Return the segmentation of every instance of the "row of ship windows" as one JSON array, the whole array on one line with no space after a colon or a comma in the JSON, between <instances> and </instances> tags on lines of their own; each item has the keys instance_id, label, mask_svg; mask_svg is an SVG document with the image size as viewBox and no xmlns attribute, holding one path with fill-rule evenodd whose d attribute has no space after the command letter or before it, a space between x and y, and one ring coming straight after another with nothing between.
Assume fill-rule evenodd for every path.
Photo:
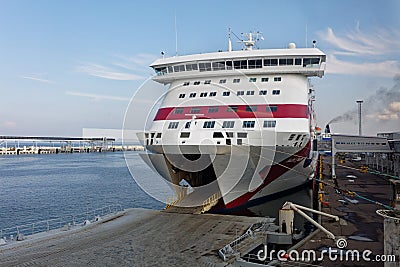
<instances>
[{"instance_id":1,"label":"row of ship windows","mask_svg":"<svg viewBox=\"0 0 400 267\"><path fill-rule=\"evenodd\" d=\"M213 138L224 138L224 136L222 132L213 132ZM181 132L180 134L180 138L189 138L190 136L190 132ZM238 138L247 138L247 133L238 132L237 135ZM232 132L226 132L226 136L229 138L233 138L234 137L234 133ZM227 140L227 145L230 145L230 139L228 139ZM229 143L228 141L229 140ZM241 142L240 143L241 145Z\"/></svg>"},{"instance_id":2,"label":"row of ship windows","mask_svg":"<svg viewBox=\"0 0 400 267\"><path fill-rule=\"evenodd\" d=\"M163 133L151 133L151 135L148 134L150 133L145 133L145 138L147 139L150 137L152 140L155 136L155 138L161 138L162 134ZM247 138L247 132L237 132L237 137L240 138ZM220 132L214 132L213 135L214 138L222 138L224 137L222 133ZM180 137L183 138L189 138L190 134L190 132L181 132ZM226 132L227 137L229 138L233 138L234 136L234 132Z\"/></svg>"},{"instance_id":3,"label":"row of ship windows","mask_svg":"<svg viewBox=\"0 0 400 267\"><path fill-rule=\"evenodd\" d=\"M264 120L263 125L264 128L275 128L276 126L276 120ZM254 128L255 126L255 121L243 121L242 126L242 128ZM235 124L235 121L223 121L222 128L234 128ZM214 128L216 122L214 121L205 121L203 124L203 128ZM170 122L168 126L168 129L177 129L179 125L179 122ZM186 129L190 128L191 122L192 121L188 121L187 123L186 121L185 127Z\"/></svg>"},{"instance_id":4,"label":"row of ship windows","mask_svg":"<svg viewBox=\"0 0 400 267\"><path fill-rule=\"evenodd\" d=\"M306 135L298 134L291 134L288 140L291 141L296 137L295 141L304 141ZM151 133L151 135L148 134L150 133L145 133L145 137L147 140L150 136L151 139L156 138L161 138L162 134L163 133ZM247 132L237 132L237 137L240 138L247 138ZM216 138L222 138L224 137L222 133L223 132L213 132L213 137ZM189 138L190 136L190 132L181 132L180 137L183 138ZM227 137L229 138L233 138L234 136L234 132L225 132ZM271 125L266 128L271 128L275 127L276 122L274 121L268 121ZM375 144L379 144L381 143L377 143ZM297 143L298 142L294 143L297 144ZM185 127L188 128L190 127ZM373 144L375 143L370 143Z\"/></svg>"},{"instance_id":5,"label":"row of ship windows","mask_svg":"<svg viewBox=\"0 0 400 267\"><path fill-rule=\"evenodd\" d=\"M265 111L268 112L277 112L278 110L278 106L272 105L267 105ZM238 110L238 106L229 106L225 108L227 112L237 112ZM201 112L200 107L193 107L195 108L191 108L189 112L191 114L198 114ZM209 107L208 109L208 113L215 113L219 112L219 107L217 106L215 107ZM256 112L257 110L257 106L246 106L246 112ZM174 109L174 114L182 114L184 113L184 109L183 107L179 107Z\"/></svg>"},{"instance_id":6,"label":"row of ship windows","mask_svg":"<svg viewBox=\"0 0 400 267\"><path fill-rule=\"evenodd\" d=\"M270 78L266 77L262 77L261 80L261 82L268 82ZM274 77L274 82L278 82L282 81L282 78L280 77ZM241 79L240 78L236 78L231 81L234 83L240 83ZM252 78L249 78L249 82L257 82L257 78L254 77L250 77ZM225 84L227 81L227 79L221 79L220 81L219 79L219 84ZM183 86L189 86L191 82L187 81L183 83ZM200 85L201 83L201 81L195 81L194 80L193 85ZM211 80L205 80L204 83L205 85L211 84Z\"/></svg>"},{"instance_id":7,"label":"row of ship windows","mask_svg":"<svg viewBox=\"0 0 400 267\"><path fill-rule=\"evenodd\" d=\"M207 94L209 97L213 97L217 96L217 92L213 91L215 92L202 92L200 93L200 97L207 97ZM280 95L281 91L282 90L276 89L274 90L272 90L272 95ZM255 91L253 90L248 90L250 91L246 91L246 95L250 96L251 95L255 95ZM222 91L222 96L230 96L232 92L228 91L224 91L223 93ZM260 90L259 93L259 95L267 95L268 91L266 90ZM236 95L239 96L245 95L245 91L238 91L237 90ZM194 92L189 94L189 98L192 98L196 97L197 93ZM182 94L179 94L178 98L182 99L186 97L186 94L184 93L180 93Z\"/></svg>"},{"instance_id":8,"label":"row of ship windows","mask_svg":"<svg viewBox=\"0 0 400 267\"><path fill-rule=\"evenodd\" d=\"M232 61L232 60L213 62L209 62L191 63L179 65L171 66L166 66L158 67L154 68L157 75L164 75L168 73L180 72L189 71L201 71L199 72L210 71L228 70L237 69L255 69L264 67L275 66L296 66L311 67L318 66L320 62L319 56L314 58L283 58L279 59L277 58L242 60L238 60Z\"/></svg>"},{"instance_id":9,"label":"row of ship windows","mask_svg":"<svg viewBox=\"0 0 400 267\"><path fill-rule=\"evenodd\" d=\"M237 135L236 144L239 145L243 145L243 138L247 138L248 134L247 132L237 132L236 135ZM225 132L227 138L225 139L226 143L226 145L232 145L232 139L230 138L234 138L234 132ZM151 137L149 140L149 133L145 133L146 137L146 145L153 145L154 141L154 137L155 133L151 133ZM292 144L293 147L301 147L303 143L303 141L306 135L302 136L301 141L297 141ZM180 138L185 139L190 137L191 133L192 132L181 132L180 134ZM213 138L225 138L224 134L221 132L213 132ZM157 133L155 138L161 138L161 133ZM216 141L217 145L222 143L220 142L222 141ZM186 141L182 141L182 145L186 143ZM156 144L159 142L155 140ZM297 135L300 137L303 135ZM295 139L297 140L300 138Z\"/></svg>"},{"instance_id":10,"label":"row of ship windows","mask_svg":"<svg viewBox=\"0 0 400 267\"><path fill-rule=\"evenodd\" d=\"M386 143L378 143L370 142L372 143L368 142L336 142L336 144L340 144L355 145L386 145Z\"/></svg>"},{"instance_id":11,"label":"row of ship windows","mask_svg":"<svg viewBox=\"0 0 400 267\"><path fill-rule=\"evenodd\" d=\"M237 132L237 145L242 145L243 143L242 137L243 138L247 138L247 133L245 132ZM232 140L230 139L234 137L234 132L226 132L226 137L227 137L226 141L226 145L232 145ZM146 134L146 144L148 145L152 145L153 143L153 141L154 133L151 133L152 137L149 141L149 136L147 132ZM224 136L222 132L213 132L213 138L224 138ZM180 134L180 138L189 138L191 133L189 132L181 132ZM161 133L157 133L156 138L161 138ZM186 143L186 141L182 141L182 144ZM220 141L217 141L217 144L220 144Z\"/></svg>"}]
</instances>

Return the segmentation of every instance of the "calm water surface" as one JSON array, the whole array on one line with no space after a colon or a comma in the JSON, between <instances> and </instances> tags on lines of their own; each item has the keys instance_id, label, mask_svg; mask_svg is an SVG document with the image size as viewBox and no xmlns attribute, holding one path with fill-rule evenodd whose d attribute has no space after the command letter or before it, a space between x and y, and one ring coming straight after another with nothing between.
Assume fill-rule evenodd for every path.
<instances>
[{"instance_id":1,"label":"calm water surface","mask_svg":"<svg viewBox=\"0 0 400 267\"><path fill-rule=\"evenodd\" d=\"M126 166L123 152L113 153L84 153L48 155L36 155L4 156L0 157L0 229L27 223L70 215L80 214L87 210L91 210L113 204L121 204L123 208L138 207L157 209L162 209L165 205L152 198L142 191L131 176Z\"/></svg>"}]
</instances>

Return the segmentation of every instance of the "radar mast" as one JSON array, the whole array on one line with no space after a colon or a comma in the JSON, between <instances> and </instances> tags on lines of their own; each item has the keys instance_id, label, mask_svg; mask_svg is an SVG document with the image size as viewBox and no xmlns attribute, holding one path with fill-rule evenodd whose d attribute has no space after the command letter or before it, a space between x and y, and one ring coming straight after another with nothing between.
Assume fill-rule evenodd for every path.
<instances>
[{"instance_id":1,"label":"radar mast","mask_svg":"<svg viewBox=\"0 0 400 267\"><path fill-rule=\"evenodd\" d=\"M243 39L240 41L238 41L244 45L244 50L252 50L254 45L260 40L264 40L264 38L261 32L258 31L256 32L243 33L241 34Z\"/></svg>"}]
</instances>

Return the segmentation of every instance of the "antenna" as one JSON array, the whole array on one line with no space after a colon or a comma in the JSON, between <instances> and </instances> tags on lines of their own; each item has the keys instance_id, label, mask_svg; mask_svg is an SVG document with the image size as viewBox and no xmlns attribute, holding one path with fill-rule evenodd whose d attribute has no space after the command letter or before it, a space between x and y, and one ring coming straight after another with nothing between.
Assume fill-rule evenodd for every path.
<instances>
[{"instance_id":1,"label":"antenna","mask_svg":"<svg viewBox=\"0 0 400 267\"><path fill-rule=\"evenodd\" d=\"M228 51L231 52L232 50L231 34L231 28L229 28L228 31Z\"/></svg>"},{"instance_id":2,"label":"antenna","mask_svg":"<svg viewBox=\"0 0 400 267\"><path fill-rule=\"evenodd\" d=\"M305 43L306 41L305 45L307 49L308 47L308 26L306 22L305 36Z\"/></svg>"},{"instance_id":3,"label":"antenna","mask_svg":"<svg viewBox=\"0 0 400 267\"><path fill-rule=\"evenodd\" d=\"M243 44L245 48L243 49L248 50L252 50L257 41L262 40L264 40L264 37L263 37L261 32L258 31L256 32L242 33L243 40L238 41ZM244 39L248 38L247 39L247 40Z\"/></svg>"},{"instance_id":4,"label":"antenna","mask_svg":"<svg viewBox=\"0 0 400 267\"><path fill-rule=\"evenodd\" d=\"M175 24L174 22L175 26L175 34L176 50L176 56L178 56L178 37L177 28L176 11L175 13L174 20Z\"/></svg>"}]
</instances>

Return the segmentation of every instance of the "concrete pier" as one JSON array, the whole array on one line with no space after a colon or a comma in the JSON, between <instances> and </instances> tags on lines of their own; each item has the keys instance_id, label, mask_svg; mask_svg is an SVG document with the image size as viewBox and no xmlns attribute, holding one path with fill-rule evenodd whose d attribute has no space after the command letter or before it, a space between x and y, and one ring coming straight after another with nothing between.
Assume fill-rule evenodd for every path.
<instances>
[{"instance_id":1,"label":"concrete pier","mask_svg":"<svg viewBox=\"0 0 400 267\"><path fill-rule=\"evenodd\" d=\"M242 234L253 224L261 221L265 218L205 214L201 215L172 213L160 211L143 209L129 209L121 216L110 221L93 224L72 232L66 231L56 235L50 235L34 240L26 240L18 242L13 246L0 246L0 266L140 266L227 266L218 255L218 250Z\"/></svg>"}]
</instances>

